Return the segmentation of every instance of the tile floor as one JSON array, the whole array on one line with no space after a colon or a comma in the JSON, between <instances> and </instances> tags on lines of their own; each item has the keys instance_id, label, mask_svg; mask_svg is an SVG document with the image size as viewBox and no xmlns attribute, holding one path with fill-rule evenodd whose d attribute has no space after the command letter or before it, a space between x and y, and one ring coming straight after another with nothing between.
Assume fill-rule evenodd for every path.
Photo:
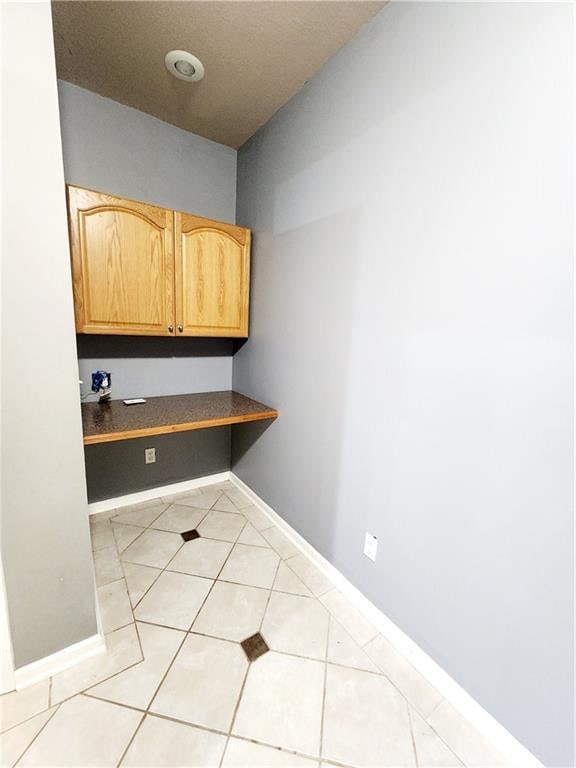
<instances>
[{"instance_id":1,"label":"tile floor","mask_svg":"<svg viewBox=\"0 0 576 768\"><path fill-rule=\"evenodd\" d=\"M395 766L493 766L506 764L490 746L332 585L269 518L229 482L90 518L98 597L107 651L34 686L0 697L0 753L2 766L190 766L206 768L318 768L331 765L380 768Z\"/></svg>"}]
</instances>

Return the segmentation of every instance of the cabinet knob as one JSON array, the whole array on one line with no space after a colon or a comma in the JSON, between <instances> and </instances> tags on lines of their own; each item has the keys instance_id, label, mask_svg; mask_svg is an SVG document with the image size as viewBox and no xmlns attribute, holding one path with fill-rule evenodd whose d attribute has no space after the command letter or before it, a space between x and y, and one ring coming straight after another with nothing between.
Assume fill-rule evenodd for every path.
<instances>
[{"instance_id":1,"label":"cabinet knob","mask_svg":"<svg viewBox=\"0 0 576 768\"><path fill-rule=\"evenodd\" d=\"M168 325L168 330L171 334L174 330L174 329L173 325Z\"/></svg>"},{"instance_id":2,"label":"cabinet knob","mask_svg":"<svg viewBox=\"0 0 576 768\"><path fill-rule=\"evenodd\" d=\"M178 325L178 330L181 334L183 331L183 327L182 325Z\"/></svg>"}]
</instances>

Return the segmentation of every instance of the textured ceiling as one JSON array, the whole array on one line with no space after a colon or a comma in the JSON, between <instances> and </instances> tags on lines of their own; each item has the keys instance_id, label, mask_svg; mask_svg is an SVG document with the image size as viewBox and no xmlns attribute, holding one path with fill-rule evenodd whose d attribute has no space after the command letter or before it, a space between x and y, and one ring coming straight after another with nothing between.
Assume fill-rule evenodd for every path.
<instances>
[{"instance_id":1,"label":"textured ceiling","mask_svg":"<svg viewBox=\"0 0 576 768\"><path fill-rule=\"evenodd\" d=\"M235 148L239 147L306 83L339 48L355 34L383 6L384 2L272 0L257 3L249 0L198 2L194 0L177 2L117 0L57 0L52 3L58 77L62 79L152 115L182 128ZM170 49L185 49L199 57L205 65L206 75L200 83L186 83L173 78L165 69L164 56Z\"/></svg>"}]
</instances>

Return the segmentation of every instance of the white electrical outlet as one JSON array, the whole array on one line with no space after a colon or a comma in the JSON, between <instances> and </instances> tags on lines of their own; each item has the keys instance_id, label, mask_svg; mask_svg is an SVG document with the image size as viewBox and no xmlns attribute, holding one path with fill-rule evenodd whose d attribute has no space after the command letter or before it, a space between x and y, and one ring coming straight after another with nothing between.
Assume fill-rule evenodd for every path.
<instances>
[{"instance_id":1,"label":"white electrical outlet","mask_svg":"<svg viewBox=\"0 0 576 768\"><path fill-rule=\"evenodd\" d=\"M378 541L377 537L367 531L365 535L364 553L367 557L373 561L376 561Z\"/></svg>"},{"instance_id":2,"label":"white electrical outlet","mask_svg":"<svg viewBox=\"0 0 576 768\"><path fill-rule=\"evenodd\" d=\"M145 449L145 462L146 464L155 463L156 461L156 455L155 448L149 448Z\"/></svg>"}]
</instances>

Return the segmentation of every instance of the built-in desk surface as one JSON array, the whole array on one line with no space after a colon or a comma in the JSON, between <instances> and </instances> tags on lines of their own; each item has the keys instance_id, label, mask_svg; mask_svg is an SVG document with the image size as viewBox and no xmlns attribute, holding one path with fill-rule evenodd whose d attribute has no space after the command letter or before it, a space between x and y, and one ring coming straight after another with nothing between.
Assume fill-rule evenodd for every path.
<instances>
[{"instance_id":1,"label":"built-in desk surface","mask_svg":"<svg viewBox=\"0 0 576 768\"><path fill-rule=\"evenodd\" d=\"M120 400L113 400L107 403L90 402L82 404L84 443L91 444L124 440L148 436L215 427L246 422L275 419L279 414L276 410L234 391L220 391L194 394L146 398L146 403L127 406Z\"/></svg>"}]
</instances>

